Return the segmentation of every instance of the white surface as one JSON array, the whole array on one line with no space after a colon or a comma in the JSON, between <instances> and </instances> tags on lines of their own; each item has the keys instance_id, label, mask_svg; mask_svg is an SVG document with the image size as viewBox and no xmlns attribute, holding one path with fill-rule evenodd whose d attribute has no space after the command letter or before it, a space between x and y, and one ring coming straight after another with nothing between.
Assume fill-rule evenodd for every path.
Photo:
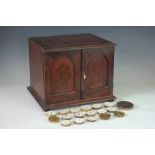
<instances>
[{"instance_id":1,"label":"white surface","mask_svg":"<svg viewBox=\"0 0 155 155\"><path fill-rule=\"evenodd\" d=\"M118 100L125 100L133 102L135 106L133 110L123 110L126 112L126 116L123 118L117 118L115 117L109 120L104 121L100 120L96 122L90 122L80 125L73 125L69 127L63 127L59 124L48 123L47 117L35 100L28 91L25 86L11 87L0 87L0 128L56 128L110 128L155 128L155 90L151 87L127 85L128 86L123 86L117 86L117 90L115 90L115 94L118 98Z\"/></svg>"}]
</instances>

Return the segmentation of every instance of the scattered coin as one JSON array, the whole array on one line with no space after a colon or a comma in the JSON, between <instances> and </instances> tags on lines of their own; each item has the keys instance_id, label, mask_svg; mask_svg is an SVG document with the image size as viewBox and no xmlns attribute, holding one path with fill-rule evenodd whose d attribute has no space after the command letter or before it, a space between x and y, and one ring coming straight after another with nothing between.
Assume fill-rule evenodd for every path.
<instances>
[{"instance_id":1,"label":"scattered coin","mask_svg":"<svg viewBox=\"0 0 155 155\"><path fill-rule=\"evenodd\" d=\"M54 115L55 116L51 115L48 117L48 120L53 123L58 123L60 120L60 118Z\"/></svg>"},{"instance_id":2,"label":"scattered coin","mask_svg":"<svg viewBox=\"0 0 155 155\"><path fill-rule=\"evenodd\" d=\"M85 121L85 119L83 118L75 118L74 121L75 124L83 124Z\"/></svg>"},{"instance_id":3,"label":"scattered coin","mask_svg":"<svg viewBox=\"0 0 155 155\"><path fill-rule=\"evenodd\" d=\"M114 114L116 117L124 117L125 115L125 113L120 111L115 111Z\"/></svg>"},{"instance_id":4,"label":"scattered coin","mask_svg":"<svg viewBox=\"0 0 155 155\"><path fill-rule=\"evenodd\" d=\"M93 104L92 107L94 109L98 109L102 108L103 104Z\"/></svg>"},{"instance_id":5,"label":"scattered coin","mask_svg":"<svg viewBox=\"0 0 155 155\"><path fill-rule=\"evenodd\" d=\"M105 120L110 119L111 115L110 114L106 112L107 113L103 113L99 114L100 119L101 119Z\"/></svg>"},{"instance_id":6,"label":"scattered coin","mask_svg":"<svg viewBox=\"0 0 155 155\"><path fill-rule=\"evenodd\" d=\"M71 110L66 109L65 110L61 110L59 113L63 115L65 115L71 112L69 111Z\"/></svg>"},{"instance_id":7,"label":"scattered coin","mask_svg":"<svg viewBox=\"0 0 155 155\"><path fill-rule=\"evenodd\" d=\"M95 116L96 112L95 110L90 110L92 111L89 111L85 114L88 116Z\"/></svg>"},{"instance_id":8,"label":"scattered coin","mask_svg":"<svg viewBox=\"0 0 155 155\"><path fill-rule=\"evenodd\" d=\"M116 111L117 109L117 107L107 107L107 111L109 112L113 112L112 113Z\"/></svg>"},{"instance_id":9,"label":"scattered coin","mask_svg":"<svg viewBox=\"0 0 155 155\"><path fill-rule=\"evenodd\" d=\"M107 112L107 109L100 109L96 112L99 114L101 114Z\"/></svg>"},{"instance_id":10,"label":"scattered coin","mask_svg":"<svg viewBox=\"0 0 155 155\"><path fill-rule=\"evenodd\" d=\"M66 114L68 115L63 115L61 118L61 119L68 120L72 119L74 116L73 114Z\"/></svg>"},{"instance_id":11,"label":"scattered coin","mask_svg":"<svg viewBox=\"0 0 155 155\"><path fill-rule=\"evenodd\" d=\"M86 121L93 122L97 121L97 118L98 120L97 116L90 116L86 118L88 120Z\"/></svg>"},{"instance_id":12,"label":"scattered coin","mask_svg":"<svg viewBox=\"0 0 155 155\"><path fill-rule=\"evenodd\" d=\"M82 107L81 105L81 110L86 111L92 110L90 109L92 108L91 105L83 105Z\"/></svg>"},{"instance_id":13,"label":"scattered coin","mask_svg":"<svg viewBox=\"0 0 155 155\"><path fill-rule=\"evenodd\" d=\"M46 112L46 114L45 112L46 116L50 116L50 115L54 116L58 114L57 113L56 111L52 111L50 112Z\"/></svg>"},{"instance_id":14,"label":"scattered coin","mask_svg":"<svg viewBox=\"0 0 155 155\"><path fill-rule=\"evenodd\" d=\"M79 113L75 113L74 116L78 118L81 118L85 116L85 113L83 112L77 112Z\"/></svg>"},{"instance_id":15,"label":"scattered coin","mask_svg":"<svg viewBox=\"0 0 155 155\"><path fill-rule=\"evenodd\" d=\"M71 111L71 113L75 113L80 112L80 109L78 108L73 108L69 111Z\"/></svg>"},{"instance_id":16,"label":"scattered coin","mask_svg":"<svg viewBox=\"0 0 155 155\"><path fill-rule=\"evenodd\" d=\"M126 101L120 101L118 102L117 103L117 107L121 109L132 109L134 105L133 104L133 103Z\"/></svg>"},{"instance_id":17,"label":"scattered coin","mask_svg":"<svg viewBox=\"0 0 155 155\"><path fill-rule=\"evenodd\" d=\"M112 102L105 102L104 105L106 107L111 107L116 106L116 103Z\"/></svg>"},{"instance_id":18,"label":"scattered coin","mask_svg":"<svg viewBox=\"0 0 155 155\"><path fill-rule=\"evenodd\" d=\"M60 123L61 125L66 127L71 125L72 122L69 120L62 120Z\"/></svg>"}]
</instances>

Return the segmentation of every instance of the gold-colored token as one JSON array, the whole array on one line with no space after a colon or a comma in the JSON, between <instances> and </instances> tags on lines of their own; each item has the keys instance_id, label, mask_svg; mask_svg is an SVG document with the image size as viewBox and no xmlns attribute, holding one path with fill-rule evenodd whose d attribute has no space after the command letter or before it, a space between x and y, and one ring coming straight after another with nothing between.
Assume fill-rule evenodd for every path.
<instances>
[{"instance_id":1,"label":"gold-colored token","mask_svg":"<svg viewBox=\"0 0 155 155\"><path fill-rule=\"evenodd\" d=\"M125 113L120 111L115 111L114 114L116 117L124 117L125 115Z\"/></svg>"},{"instance_id":2,"label":"gold-colored token","mask_svg":"<svg viewBox=\"0 0 155 155\"><path fill-rule=\"evenodd\" d=\"M110 119L111 115L110 114L106 112L107 113L103 113L99 114L100 119L105 120Z\"/></svg>"},{"instance_id":3,"label":"gold-colored token","mask_svg":"<svg viewBox=\"0 0 155 155\"><path fill-rule=\"evenodd\" d=\"M55 116L51 115L48 117L48 120L53 123L58 123L60 120L60 118L54 115Z\"/></svg>"}]
</instances>

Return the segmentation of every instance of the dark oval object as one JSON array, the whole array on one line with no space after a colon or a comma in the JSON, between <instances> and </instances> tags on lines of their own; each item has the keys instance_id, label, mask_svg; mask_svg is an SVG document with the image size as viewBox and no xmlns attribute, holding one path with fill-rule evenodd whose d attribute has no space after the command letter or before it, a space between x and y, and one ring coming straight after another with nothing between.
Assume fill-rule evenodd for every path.
<instances>
[{"instance_id":1,"label":"dark oval object","mask_svg":"<svg viewBox=\"0 0 155 155\"><path fill-rule=\"evenodd\" d=\"M128 101L121 101L117 102L117 107L120 108L125 109L129 109L133 108L133 103L132 103Z\"/></svg>"}]
</instances>

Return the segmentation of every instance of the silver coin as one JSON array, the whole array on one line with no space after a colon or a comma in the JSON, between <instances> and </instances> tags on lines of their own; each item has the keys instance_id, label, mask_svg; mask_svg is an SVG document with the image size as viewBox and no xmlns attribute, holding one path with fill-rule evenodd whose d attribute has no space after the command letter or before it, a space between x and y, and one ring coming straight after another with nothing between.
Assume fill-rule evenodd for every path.
<instances>
[{"instance_id":1,"label":"silver coin","mask_svg":"<svg viewBox=\"0 0 155 155\"><path fill-rule=\"evenodd\" d=\"M72 119L74 116L73 114L69 114L61 116L61 119L68 120Z\"/></svg>"},{"instance_id":2,"label":"silver coin","mask_svg":"<svg viewBox=\"0 0 155 155\"><path fill-rule=\"evenodd\" d=\"M106 107L111 107L116 106L116 103L112 102L105 102L104 105Z\"/></svg>"},{"instance_id":3,"label":"silver coin","mask_svg":"<svg viewBox=\"0 0 155 155\"><path fill-rule=\"evenodd\" d=\"M75 113L80 112L80 109L78 108L73 108L69 111L71 111L71 113Z\"/></svg>"},{"instance_id":4,"label":"silver coin","mask_svg":"<svg viewBox=\"0 0 155 155\"><path fill-rule=\"evenodd\" d=\"M99 114L101 114L107 112L107 109L100 109L96 112Z\"/></svg>"},{"instance_id":5,"label":"silver coin","mask_svg":"<svg viewBox=\"0 0 155 155\"><path fill-rule=\"evenodd\" d=\"M88 116L95 116L96 112L95 110L90 110L92 111L89 111L85 114Z\"/></svg>"},{"instance_id":6,"label":"silver coin","mask_svg":"<svg viewBox=\"0 0 155 155\"><path fill-rule=\"evenodd\" d=\"M82 107L81 105L81 110L86 111L88 111L92 109L91 105L83 105Z\"/></svg>"},{"instance_id":7,"label":"silver coin","mask_svg":"<svg viewBox=\"0 0 155 155\"><path fill-rule=\"evenodd\" d=\"M83 118L75 118L74 121L75 124L81 124L85 123L85 119Z\"/></svg>"},{"instance_id":8,"label":"silver coin","mask_svg":"<svg viewBox=\"0 0 155 155\"><path fill-rule=\"evenodd\" d=\"M77 112L79 113L75 113L74 116L78 118L81 118L85 116L85 113L83 112Z\"/></svg>"},{"instance_id":9,"label":"silver coin","mask_svg":"<svg viewBox=\"0 0 155 155\"><path fill-rule=\"evenodd\" d=\"M117 107L108 107L107 110L109 112L113 112L117 111Z\"/></svg>"},{"instance_id":10,"label":"silver coin","mask_svg":"<svg viewBox=\"0 0 155 155\"><path fill-rule=\"evenodd\" d=\"M103 104L101 104L97 103L99 104L94 104L93 103L92 108L97 109L99 109L103 107Z\"/></svg>"},{"instance_id":11,"label":"silver coin","mask_svg":"<svg viewBox=\"0 0 155 155\"><path fill-rule=\"evenodd\" d=\"M61 125L66 127L71 125L72 122L69 120L62 120L60 123Z\"/></svg>"}]
</instances>

